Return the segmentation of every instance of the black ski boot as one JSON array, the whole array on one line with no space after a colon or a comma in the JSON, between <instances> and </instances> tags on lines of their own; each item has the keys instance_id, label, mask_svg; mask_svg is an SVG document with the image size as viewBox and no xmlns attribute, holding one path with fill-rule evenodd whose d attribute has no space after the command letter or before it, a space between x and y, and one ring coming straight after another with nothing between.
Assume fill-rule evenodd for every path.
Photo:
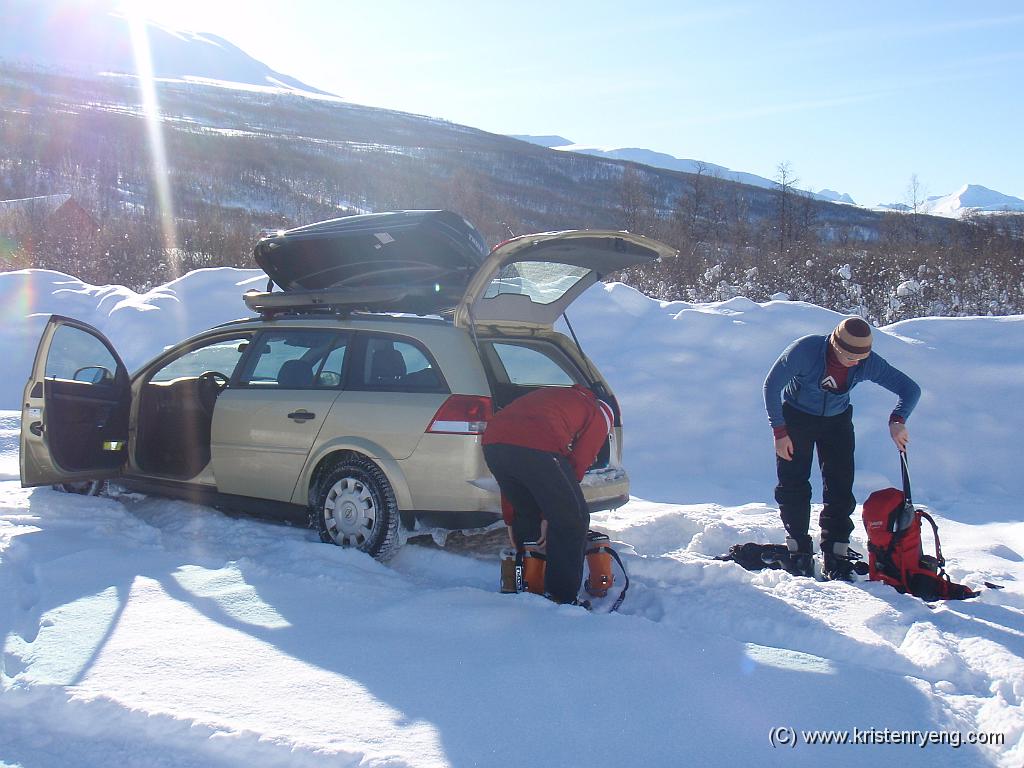
<instances>
[{"instance_id":1,"label":"black ski boot","mask_svg":"<svg viewBox=\"0 0 1024 768\"><path fill-rule=\"evenodd\" d=\"M822 542L821 549L823 555L822 580L832 580L850 582L855 581L856 564L861 555L849 548L849 542Z\"/></svg>"},{"instance_id":2,"label":"black ski boot","mask_svg":"<svg viewBox=\"0 0 1024 768\"><path fill-rule=\"evenodd\" d=\"M812 542L810 536L806 535L795 538L787 537L786 542L789 553L788 559L780 562L782 568L793 575L814 578L814 563Z\"/></svg>"}]
</instances>

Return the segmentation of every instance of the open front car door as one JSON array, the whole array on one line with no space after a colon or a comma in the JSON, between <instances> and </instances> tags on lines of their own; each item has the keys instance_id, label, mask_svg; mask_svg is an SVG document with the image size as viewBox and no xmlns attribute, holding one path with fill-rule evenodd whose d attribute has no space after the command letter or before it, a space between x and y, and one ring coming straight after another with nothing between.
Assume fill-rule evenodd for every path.
<instances>
[{"instance_id":1,"label":"open front car door","mask_svg":"<svg viewBox=\"0 0 1024 768\"><path fill-rule=\"evenodd\" d=\"M20 474L23 487L105 478L118 475L126 458L130 403L130 376L108 340L99 331L84 323L57 315L51 317L43 333L23 396L20 444Z\"/></svg>"}]
</instances>

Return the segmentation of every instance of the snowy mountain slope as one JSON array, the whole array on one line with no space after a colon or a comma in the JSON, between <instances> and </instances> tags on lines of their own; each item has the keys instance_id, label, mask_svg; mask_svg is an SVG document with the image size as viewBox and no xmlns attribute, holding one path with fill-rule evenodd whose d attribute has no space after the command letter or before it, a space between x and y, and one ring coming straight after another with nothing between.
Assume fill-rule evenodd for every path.
<instances>
[{"instance_id":1,"label":"snowy mountain slope","mask_svg":"<svg viewBox=\"0 0 1024 768\"><path fill-rule=\"evenodd\" d=\"M633 580L621 614L607 617L497 590L499 536L453 543L451 550L410 542L387 567L356 553L320 544L312 532L153 497L89 498L17 487L17 411L0 416L0 764L43 766L165 765L170 766L507 766L528 753L537 765L590 766L596 750L612 765L858 764L871 759L925 766L1019 766L1024 758L1024 491L1010 443L1024 427L1014 401L1024 318L915 319L879 332L878 350L922 381L925 396L910 422L915 495L938 519L952 577L978 586L986 579L1006 585L971 602L927 605L878 584L820 583L778 572L749 573L712 557L740 541L782 541L783 531L772 503L771 437L760 404L760 380L774 355L795 335L831 328L835 314L800 303L660 304L620 284L593 287L570 312L577 333L620 397L625 421L625 459L639 498L592 521L617 541ZM43 313L60 311L99 326L136 361L198 328L242 314L239 294L260 272L222 269L196 272L143 296L46 272L0 274L0 348L10 362L0 406L15 407ZM884 428L892 396L866 383L856 391L859 493L899 481L894 451ZM810 745L802 732L816 728L881 739L886 730L932 732L947 744ZM778 755L768 734L791 727L800 743ZM974 733L998 734L1001 745L967 745ZM864 551L859 524L852 545Z\"/></svg>"},{"instance_id":2,"label":"snowy mountain slope","mask_svg":"<svg viewBox=\"0 0 1024 768\"><path fill-rule=\"evenodd\" d=\"M736 171L708 162L677 158L667 154L639 148L624 148L612 149L572 143L559 136L514 135L517 139L554 149L635 162L654 167L691 173L701 173L766 189L778 189L778 182L752 174ZM1024 212L1024 200L974 184L966 184L955 192L946 195L929 197L920 208L920 213L951 218L960 218L968 212ZM849 195L828 189L810 193L816 199L851 205L858 205ZM874 205L875 210L909 211L910 207L904 203Z\"/></svg>"},{"instance_id":3,"label":"snowy mountain slope","mask_svg":"<svg viewBox=\"0 0 1024 768\"><path fill-rule=\"evenodd\" d=\"M766 189L777 189L779 185L774 181L749 173L732 170L726 167L703 161L677 158L668 154L640 148L605 148L573 143L556 136L540 136L516 135L511 137L557 150L584 154L638 163L654 167L694 174L699 173ZM813 199L854 204L849 195L828 190L823 190L818 193L810 192ZM556 143L560 140L564 143Z\"/></svg>"},{"instance_id":4,"label":"snowy mountain slope","mask_svg":"<svg viewBox=\"0 0 1024 768\"><path fill-rule=\"evenodd\" d=\"M542 136L509 134L510 138L512 138L547 148L553 148L568 145L574 143L564 137L556 135L546 135Z\"/></svg>"},{"instance_id":5,"label":"snowy mountain slope","mask_svg":"<svg viewBox=\"0 0 1024 768\"><path fill-rule=\"evenodd\" d=\"M973 213L989 214L994 213L1015 213L1024 212L1024 200L992 190L976 184L966 184L954 192L946 195L929 197L917 207L919 213L950 218L961 218ZM905 213L913 212L912 206L903 202L875 206L879 210L890 210Z\"/></svg>"},{"instance_id":6,"label":"snowy mountain slope","mask_svg":"<svg viewBox=\"0 0 1024 768\"><path fill-rule=\"evenodd\" d=\"M4 9L5 24L0 25L0 58L47 68L63 69L88 74L137 72L129 20L119 14L97 12L95 7L54 0L11 0ZM324 96L330 94L271 69L224 39L215 35L173 29L145 23L154 77L173 80L193 80L225 84L231 83Z\"/></svg>"},{"instance_id":7,"label":"snowy mountain slope","mask_svg":"<svg viewBox=\"0 0 1024 768\"><path fill-rule=\"evenodd\" d=\"M852 205L856 204L849 194L837 192L829 189L822 189L816 193L819 198Z\"/></svg>"},{"instance_id":8,"label":"snowy mountain slope","mask_svg":"<svg viewBox=\"0 0 1024 768\"><path fill-rule=\"evenodd\" d=\"M966 184L958 190L947 195L928 197L921 209L923 213L954 218L961 217L970 212L992 213L997 212L1024 212L1024 200L989 189L983 186L972 184Z\"/></svg>"}]
</instances>

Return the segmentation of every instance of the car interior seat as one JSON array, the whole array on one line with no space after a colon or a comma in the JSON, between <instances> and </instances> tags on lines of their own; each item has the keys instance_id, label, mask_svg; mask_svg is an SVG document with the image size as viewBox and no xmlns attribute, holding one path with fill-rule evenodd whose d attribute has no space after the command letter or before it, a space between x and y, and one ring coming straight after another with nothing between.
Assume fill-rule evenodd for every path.
<instances>
[{"instance_id":1,"label":"car interior seat","mask_svg":"<svg viewBox=\"0 0 1024 768\"><path fill-rule=\"evenodd\" d=\"M289 388L305 388L313 386L314 380L314 372L311 364L305 360L298 359L285 361L282 365L277 376L278 386Z\"/></svg>"},{"instance_id":2,"label":"car interior seat","mask_svg":"<svg viewBox=\"0 0 1024 768\"><path fill-rule=\"evenodd\" d=\"M383 348L375 351L372 357L370 371L369 383L381 385L393 385L406 374L406 366L404 358L398 350Z\"/></svg>"}]
</instances>

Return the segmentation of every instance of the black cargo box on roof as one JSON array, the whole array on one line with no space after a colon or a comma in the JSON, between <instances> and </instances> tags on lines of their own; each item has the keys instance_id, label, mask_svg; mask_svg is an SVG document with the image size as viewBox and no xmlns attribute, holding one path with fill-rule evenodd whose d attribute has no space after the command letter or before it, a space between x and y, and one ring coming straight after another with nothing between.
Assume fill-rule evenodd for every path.
<instances>
[{"instance_id":1,"label":"black cargo box on roof","mask_svg":"<svg viewBox=\"0 0 1024 768\"><path fill-rule=\"evenodd\" d=\"M293 229L259 240L254 251L255 260L275 284L286 292L322 291L326 289L347 289L390 287L429 287L438 309L454 306L461 298L466 286L488 252L484 239L474 227L457 214L447 211L399 211L339 218Z\"/></svg>"}]
</instances>

